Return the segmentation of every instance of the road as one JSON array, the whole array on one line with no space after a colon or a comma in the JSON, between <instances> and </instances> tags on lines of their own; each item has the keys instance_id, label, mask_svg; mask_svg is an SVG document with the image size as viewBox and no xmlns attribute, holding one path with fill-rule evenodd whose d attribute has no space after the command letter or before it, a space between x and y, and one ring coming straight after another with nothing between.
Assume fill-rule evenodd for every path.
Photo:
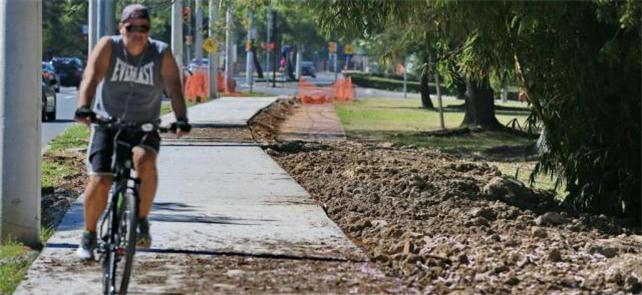
<instances>
[{"instance_id":1,"label":"road","mask_svg":"<svg viewBox=\"0 0 642 295\"><path fill-rule=\"evenodd\" d=\"M272 95L282 95L293 96L297 94L298 82L287 82L279 81L277 76L277 80L275 84L276 87L272 87L272 83L260 82L255 83L253 86L253 91L260 92ZM399 92L360 87L356 87L357 95L356 94L357 99L366 98L404 98L403 92ZM319 85L331 85L335 79L335 74L330 72L317 73L317 78L305 77L306 81ZM251 88L245 83L245 76L236 76L235 78L239 86L239 90L247 91ZM413 93L409 92L405 97L415 99L421 96L417 93ZM443 99L454 99L454 96L448 96L444 95ZM339 73L339 78L342 76Z\"/></svg>"},{"instance_id":2,"label":"road","mask_svg":"<svg viewBox=\"0 0 642 295\"><path fill-rule=\"evenodd\" d=\"M57 98L57 112L55 121L43 122L42 127L42 133L41 138L43 147L49 144L52 139L62 132L73 123L73 118L76 107L76 100L77 90L73 87L61 87L60 92L56 94Z\"/></svg>"}]
</instances>

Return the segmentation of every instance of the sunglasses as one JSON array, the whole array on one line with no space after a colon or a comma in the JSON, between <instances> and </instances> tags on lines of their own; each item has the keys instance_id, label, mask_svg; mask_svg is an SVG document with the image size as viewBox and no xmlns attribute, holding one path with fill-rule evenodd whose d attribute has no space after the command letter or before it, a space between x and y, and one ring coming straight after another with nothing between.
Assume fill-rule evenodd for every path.
<instances>
[{"instance_id":1,"label":"sunglasses","mask_svg":"<svg viewBox=\"0 0 642 295\"><path fill-rule=\"evenodd\" d=\"M138 25L140 26L134 25L128 25L124 27L128 33L136 32L141 33L148 33L150 29L150 26L148 25Z\"/></svg>"}]
</instances>

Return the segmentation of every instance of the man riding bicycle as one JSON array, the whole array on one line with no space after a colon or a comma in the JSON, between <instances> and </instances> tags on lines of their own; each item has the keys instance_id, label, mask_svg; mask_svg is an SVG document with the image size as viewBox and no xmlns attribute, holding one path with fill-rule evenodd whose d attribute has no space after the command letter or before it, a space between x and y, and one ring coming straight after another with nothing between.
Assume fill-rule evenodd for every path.
<instances>
[{"instance_id":1,"label":"man riding bicycle","mask_svg":"<svg viewBox=\"0 0 642 295\"><path fill-rule=\"evenodd\" d=\"M107 204L108 195L113 179L111 168L115 131L91 123L95 115L102 118L114 118L126 122L141 124L148 123L159 124L161 98L164 91L171 98L172 108L177 119L177 136L180 137L188 133L190 128L186 114L186 108L182 91L179 71L171 51L165 43L149 38L150 20L148 9L141 4L131 4L123 9L119 26L120 35L103 37L91 52L79 89L77 109L75 119L91 127L91 137L88 149L88 161L89 179L84 194L84 210L85 228L77 254L83 260L94 259L94 251L97 246L96 230L98 221ZM160 145L160 137L157 130L151 132L134 132L126 136L132 148L134 167L140 180L140 197L138 239L137 247L151 247L148 217L157 187L156 160ZM89 108L98 89L100 89L93 109Z\"/></svg>"}]
</instances>

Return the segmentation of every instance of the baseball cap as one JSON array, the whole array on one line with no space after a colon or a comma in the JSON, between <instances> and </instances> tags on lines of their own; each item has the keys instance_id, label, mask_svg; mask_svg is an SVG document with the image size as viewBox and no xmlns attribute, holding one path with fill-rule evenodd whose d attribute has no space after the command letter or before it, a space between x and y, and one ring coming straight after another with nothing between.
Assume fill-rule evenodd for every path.
<instances>
[{"instance_id":1,"label":"baseball cap","mask_svg":"<svg viewBox=\"0 0 642 295\"><path fill-rule=\"evenodd\" d=\"M149 21L149 15L147 7L141 4L130 4L123 9L120 22L123 23L130 19L145 19Z\"/></svg>"}]
</instances>

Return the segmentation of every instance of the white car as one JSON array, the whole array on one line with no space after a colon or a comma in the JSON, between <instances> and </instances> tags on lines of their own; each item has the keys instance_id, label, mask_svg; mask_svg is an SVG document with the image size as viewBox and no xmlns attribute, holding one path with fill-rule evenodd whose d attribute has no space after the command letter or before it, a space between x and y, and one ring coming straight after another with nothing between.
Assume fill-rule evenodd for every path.
<instances>
[{"instance_id":1,"label":"white car","mask_svg":"<svg viewBox=\"0 0 642 295\"><path fill-rule=\"evenodd\" d=\"M41 80L42 96L41 98L42 102L41 114L43 122L57 119L56 118L56 93L53 88L53 84L49 84L45 81L43 76L43 79Z\"/></svg>"}]
</instances>

